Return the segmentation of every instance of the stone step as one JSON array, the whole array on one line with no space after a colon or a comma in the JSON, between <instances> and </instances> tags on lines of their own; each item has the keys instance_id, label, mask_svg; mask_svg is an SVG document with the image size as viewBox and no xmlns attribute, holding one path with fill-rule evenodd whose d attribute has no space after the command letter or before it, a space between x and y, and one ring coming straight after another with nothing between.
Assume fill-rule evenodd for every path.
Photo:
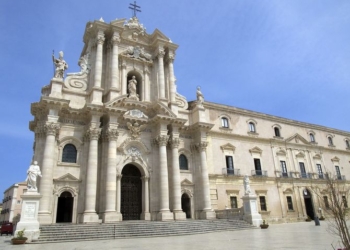
<instances>
[{"instance_id":1,"label":"stone step","mask_svg":"<svg viewBox=\"0 0 350 250\"><path fill-rule=\"evenodd\" d=\"M58 242L71 241L98 240L107 239L114 239L140 237L156 237L182 235L198 234L219 231L226 231L243 230L256 228L241 220L187 220L185 221L164 222L148 221L129 221L110 224L62 224L44 225L40 227L41 233L39 239L36 243Z\"/></svg>"}]
</instances>

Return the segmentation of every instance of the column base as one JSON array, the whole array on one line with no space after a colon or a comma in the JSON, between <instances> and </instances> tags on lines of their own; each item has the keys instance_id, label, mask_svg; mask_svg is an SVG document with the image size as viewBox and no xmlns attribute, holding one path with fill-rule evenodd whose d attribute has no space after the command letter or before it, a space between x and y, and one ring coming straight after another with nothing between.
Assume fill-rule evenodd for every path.
<instances>
[{"instance_id":1,"label":"column base","mask_svg":"<svg viewBox=\"0 0 350 250\"><path fill-rule=\"evenodd\" d=\"M205 211L201 211L199 215L199 219L205 219L209 220L216 219L216 213L214 211L210 210L206 211L205 209Z\"/></svg>"},{"instance_id":2,"label":"column base","mask_svg":"<svg viewBox=\"0 0 350 250\"><path fill-rule=\"evenodd\" d=\"M169 211L162 211L164 212L159 212L157 215L157 221L169 221L174 220L174 218L173 213L172 213Z\"/></svg>"},{"instance_id":3,"label":"column base","mask_svg":"<svg viewBox=\"0 0 350 250\"><path fill-rule=\"evenodd\" d=\"M147 213L142 213L141 216L141 220L143 220L150 221L151 219L151 215L148 211Z\"/></svg>"},{"instance_id":4,"label":"column base","mask_svg":"<svg viewBox=\"0 0 350 250\"><path fill-rule=\"evenodd\" d=\"M102 221L99 218L99 217L96 212L84 212L81 217L81 223L98 223Z\"/></svg>"},{"instance_id":5,"label":"column base","mask_svg":"<svg viewBox=\"0 0 350 250\"><path fill-rule=\"evenodd\" d=\"M102 218L103 223L115 222L122 221L122 214L115 211L110 211L112 212L107 212L103 213Z\"/></svg>"},{"instance_id":6,"label":"column base","mask_svg":"<svg viewBox=\"0 0 350 250\"><path fill-rule=\"evenodd\" d=\"M174 220L186 220L186 213L181 210L179 211L175 211L173 212L174 218Z\"/></svg>"},{"instance_id":7,"label":"column base","mask_svg":"<svg viewBox=\"0 0 350 250\"><path fill-rule=\"evenodd\" d=\"M47 224L51 224L53 223L52 218L52 216L50 212L40 212L39 210L38 216L38 220L40 224L40 225Z\"/></svg>"},{"instance_id":8,"label":"column base","mask_svg":"<svg viewBox=\"0 0 350 250\"><path fill-rule=\"evenodd\" d=\"M103 89L99 87L93 87L91 92L90 94L90 98L91 104L98 105L103 105L102 100Z\"/></svg>"}]
</instances>

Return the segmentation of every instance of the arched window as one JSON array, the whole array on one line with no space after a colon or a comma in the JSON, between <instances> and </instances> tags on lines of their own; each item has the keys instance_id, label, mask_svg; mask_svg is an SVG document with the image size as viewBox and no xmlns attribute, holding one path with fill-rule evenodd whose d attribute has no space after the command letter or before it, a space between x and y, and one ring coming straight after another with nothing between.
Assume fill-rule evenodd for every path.
<instances>
[{"instance_id":1,"label":"arched window","mask_svg":"<svg viewBox=\"0 0 350 250\"><path fill-rule=\"evenodd\" d=\"M333 146L333 142L332 137L329 136L328 139L329 145Z\"/></svg>"},{"instance_id":2,"label":"arched window","mask_svg":"<svg viewBox=\"0 0 350 250\"><path fill-rule=\"evenodd\" d=\"M274 127L274 132L276 137L280 137L280 131L278 127Z\"/></svg>"},{"instance_id":3,"label":"arched window","mask_svg":"<svg viewBox=\"0 0 350 250\"><path fill-rule=\"evenodd\" d=\"M315 137L313 133L310 133L309 136L310 136L310 140L311 142L315 142Z\"/></svg>"},{"instance_id":4,"label":"arched window","mask_svg":"<svg viewBox=\"0 0 350 250\"><path fill-rule=\"evenodd\" d=\"M255 124L253 122L249 122L249 131L255 133L256 131Z\"/></svg>"},{"instance_id":5,"label":"arched window","mask_svg":"<svg viewBox=\"0 0 350 250\"><path fill-rule=\"evenodd\" d=\"M77 157L77 152L76 147L72 144L68 144L64 146L62 154L62 162L75 163L76 163Z\"/></svg>"},{"instance_id":6,"label":"arched window","mask_svg":"<svg viewBox=\"0 0 350 250\"><path fill-rule=\"evenodd\" d=\"M346 145L346 149L347 147L349 150L350 146L349 140L345 140Z\"/></svg>"},{"instance_id":7,"label":"arched window","mask_svg":"<svg viewBox=\"0 0 350 250\"><path fill-rule=\"evenodd\" d=\"M181 154L179 157L179 160L180 170L188 170L188 161L185 155Z\"/></svg>"},{"instance_id":8,"label":"arched window","mask_svg":"<svg viewBox=\"0 0 350 250\"><path fill-rule=\"evenodd\" d=\"M229 123L227 118L226 117L222 117L224 118L221 118L221 123L222 127L227 128L229 128Z\"/></svg>"}]
</instances>

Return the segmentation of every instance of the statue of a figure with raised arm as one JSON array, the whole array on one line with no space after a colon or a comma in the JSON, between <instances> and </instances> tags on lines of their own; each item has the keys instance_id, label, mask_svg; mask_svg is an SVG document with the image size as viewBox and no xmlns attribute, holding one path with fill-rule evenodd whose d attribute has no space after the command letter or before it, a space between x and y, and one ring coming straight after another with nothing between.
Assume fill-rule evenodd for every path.
<instances>
[{"instance_id":1,"label":"statue of a figure with raised arm","mask_svg":"<svg viewBox=\"0 0 350 250\"><path fill-rule=\"evenodd\" d=\"M37 184L37 178L38 176L42 177L41 173L40 168L37 161L34 161L32 165L31 164L29 168L27 171L27 177L26 181L27 183L28 191L37 191L37 187L36 182Z\"/></svg>"},{"instance_id":2,"label":"statue of a figure with raised arm","mask_svg":"<svg viewBox=\"0 0 350 250\"><path fill-rule=\"evenodd\" d=\"M59 53L59 57L58 59L53 56L55 55L52 55L52 57L54 64L56 68L55 69L55 73L54 77L57 78L63 78L64 76L64 71L68 69L68 65L63 58L63 53L61 50Z\"/></svg>"}]
</instances>

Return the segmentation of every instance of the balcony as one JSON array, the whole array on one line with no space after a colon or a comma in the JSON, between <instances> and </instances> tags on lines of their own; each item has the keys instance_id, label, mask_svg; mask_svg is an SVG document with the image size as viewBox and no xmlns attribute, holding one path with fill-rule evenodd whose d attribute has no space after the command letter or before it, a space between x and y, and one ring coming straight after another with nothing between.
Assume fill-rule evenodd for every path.
<instances>
[{"instance_id":1,"label":"balcony","mask_svg":"<svg viewBox=\"0 0 350 250\"><path fill-rule=\"evenodd\" d=\"M300 172L300 177L304 179L312 179L313 174L311 173L306 173L302 172L301 174Z\"/></svg>"},{"instance_id":2,"label":"balcony","mask_svg":"<svg viewBox=\"0 0 350 250\"><path fill-rule=\"evenodd\" d=\"M251 174L252 176L263 177L267 177L267 171L265 170L252 170Z\"/></svg>"},{"instance_id":3,"label":"balcony","mask_svg":"<svg viewBox=\"0 0 350 250\"><path fill-rule=\"evenodd\" d=\"M280 173L280 178L293 178L293 174L289 172L284 172Z\"/></svg>"},{"instance_id":4,"label":"balcony","mask_svg":"<svg viewBox=\"0 0 350 250\"><path fill-rule=\"evenodd\" d=\"M223 168L222 171L223 175L232 176L240 176L240 169L231 169Z\"/></svg>"},{"instance_id":5,"label":"balcony","mask_svg":"<svg viewBox=\"0 0 350 250\"><path fill-rule=\"evenodd\" d=\"M317 173L318 179L328 179L328 177L329 179L328 174L319 173L318 175Z\"/></svg>"},{"instance_id":6,"label":"balcony","mask_svg":"<svg viewBox=\"0 0 350 250\"><path fill-rule=\"evenodd\" d=\"M346 180L345 175L336 175L335 178L337 180L344 180L345 181Z\"/></svg>"}]
</instances>

